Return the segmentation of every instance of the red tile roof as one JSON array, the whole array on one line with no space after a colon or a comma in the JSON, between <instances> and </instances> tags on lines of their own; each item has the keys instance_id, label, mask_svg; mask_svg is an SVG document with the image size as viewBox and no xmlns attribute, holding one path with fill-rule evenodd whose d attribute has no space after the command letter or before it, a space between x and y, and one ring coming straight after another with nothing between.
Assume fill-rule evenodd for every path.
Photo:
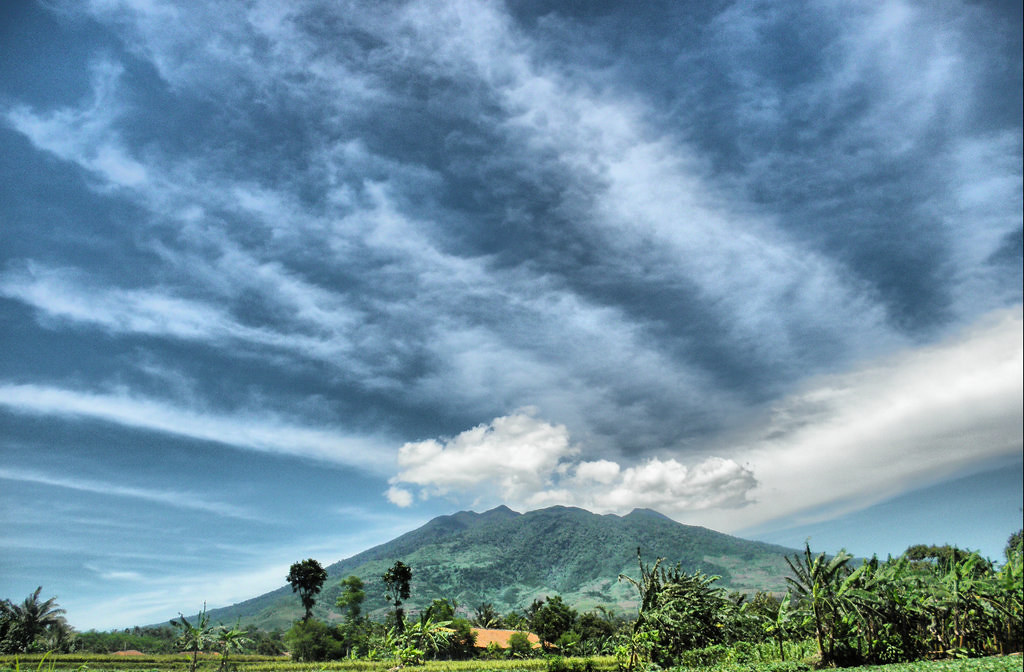
<instances>
[{"instance_id":1,"label":"red tile roof","mask_svg":"<svg viewBox=\"0 0 1024 672\"><path fill-rule=\"evenodd\" d=\"M475 646L479 648L486 648L489 644L494 643L503 649L508 648L511 635L522 631L498 629L482 629L474 628L473 631L476 635L476 639ZM532 633L526 633L531 645L535 648L540 646L540 641L538 636Z\"/></svg>"}]
</instances>

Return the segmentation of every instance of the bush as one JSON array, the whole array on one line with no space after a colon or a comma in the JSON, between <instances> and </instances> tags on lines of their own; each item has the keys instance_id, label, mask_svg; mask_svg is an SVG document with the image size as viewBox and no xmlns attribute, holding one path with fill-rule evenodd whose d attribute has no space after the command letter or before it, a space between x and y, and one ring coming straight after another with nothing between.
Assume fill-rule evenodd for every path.
<instances>
[{"instance_id":1,"label":"bush","mask_svg":"<svg viewBox=\"0 0 1024 672\"><path fill-rule=\"evenodd\" d=\"M522 632L516 632L509 637L508 644L509 644L508 651L509 657L518 658L524 658L531 657L534 653L533 647L527 634Z\"/></svg>"},{"instance_id":2,"label":"bush","mask_svg":"<svg viewBox=\"0 0 1024 672\"><path fill-rule=\"evenodd\" d=\"M323 661L341 658L343 654L342 643L335 637L335 633L324 623L314 619L306 621L299 621L286 633L285 638L291 652L293 660L304 662Z\"/></svg>"}]
</instances>

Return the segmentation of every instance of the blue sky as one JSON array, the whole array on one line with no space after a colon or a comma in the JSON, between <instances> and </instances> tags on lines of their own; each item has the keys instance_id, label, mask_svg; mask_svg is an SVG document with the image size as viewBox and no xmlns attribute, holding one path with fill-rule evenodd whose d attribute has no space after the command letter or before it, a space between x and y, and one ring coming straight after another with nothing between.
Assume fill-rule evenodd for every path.
<instances>
[{"instance_id":1,"label":"blue sky","mask_svg":"<svg viewBox=\"0 0 1024 672\"><path fill-rule=\"evenodd\" d=\"M886 555L914 543L956 543L996 557L1022 519L1022 26L1020 2L409 2L50 0L4 3L0 11L0 347L0 596L21 599L41 584L81 630L149 623L250 597L283 584L289 563L311 556L331 563L447 513L505 504L522 511L560 503L620 514L647 506L681 521L761 539Z\"/></svg>"}]
</instances>

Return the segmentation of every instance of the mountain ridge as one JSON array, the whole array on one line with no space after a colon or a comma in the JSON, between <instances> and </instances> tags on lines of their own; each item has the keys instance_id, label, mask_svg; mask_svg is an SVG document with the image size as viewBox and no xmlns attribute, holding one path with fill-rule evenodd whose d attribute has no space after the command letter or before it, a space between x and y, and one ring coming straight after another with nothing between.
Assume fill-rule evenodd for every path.
<instances>
[{"instance_id":1,"label":"mountain ridge","mask_svg":"<svg viewBox=\"0 0 1024 672\"><path fill-rule=\"evenodd\" d=\"M520 513L503 505L480 513L468 510L435 517L418 528L342 560L324 566L329 576L313 610L316 617L332 622L342 618L334 606L342 579L353 574L364 580L366 596L364 611L375 617L386 612L381 575L399 559L413 569L412 596L406 603L407 613L415 613L436 598L456 599L462 614L487 601L500 612L523 611L533 600L558 593L573 607L584 611L600 604L624 612L636 607L632 586L617 580L620 574L636 575L636 552L639 547L646 561L661 557L689 572L698 570L721 577L719 585L736 591L785 590L786 558L797 550L743 539L700 527L681 524L654 510L637 508L625 515L597 514L576 507L556 506ZM240 622L265 629L286 628L303 613L299 602L288 584L262 595L208 613L215 622Z\"/></svg>"}]
</instances>

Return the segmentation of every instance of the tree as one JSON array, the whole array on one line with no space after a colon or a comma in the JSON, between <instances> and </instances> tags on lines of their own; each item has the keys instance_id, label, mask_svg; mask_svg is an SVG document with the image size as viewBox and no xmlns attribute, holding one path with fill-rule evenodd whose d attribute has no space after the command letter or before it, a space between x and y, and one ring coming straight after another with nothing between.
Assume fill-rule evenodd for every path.
<instances>
[{"instance_id":1,"label":"tree","mask_svg":"<svg viewBox=\"0 0 1024 672\"><path fill-rule=\"evenodd\" d=\"M315 603L315 597L320 591L327 577L327 573L317 561L311 558L291 565L287 580L291 585L294 592L298 592L303 606L305 610L304 621L308 621L311 617L312 609Z\"/></svg>"},{"instance_id":2,"label":"tree","mask_svg":"<svg viewBox=\"0 0 1024 672\"><path fill-rule=\"evenodd\" d=\"M843 549L835 557L828 559L823 552L813 557L807 543L803 556L785 557L786 561L795 576L785 578L795 592L803 601L810 614L814 627L815 636L822 665L829 665L833 663L837 636L837 629L840 625L840 605L837 599L837 592L845 576L844 572L847 564L853 557Z\"/></svg>"},{"instance_id":3,"label":"tree","mask_svg":"<svg viewBox=\"0 0 1024 672\"><path fill-rule=\"evenodd\" d=\"M1024 553L1024 529L1017 531L1010 535L1004 550L1004 555L1007 561L1011 562L1017 557Z\"/></svg>"},{"instance_id":4,"label":"tree","mask_svg":"<svg viewBox=\"0 0 1024 672\"><path fill-rule=\"evenodd\" d=\"M572 628L578 614L565 604L561 596L555 595L546 599L542 606L535 610L531 624L533 632L537 634L545 648L555 643Z\"/></svg>"},{"instance_id":5,"label":"tree","mask_svg":"<svg viewBox=\"0 0 1024 672\"><path fill-rule=\"evenodd\" d=\"M396 561L394 565L386 571L382 578L385 585L385 599L395 607L395 613L396 627L400 633L404 631L404 611L401 607L403 601L409 598L411 593L410 584L412 576L412 569L401 561Z\"/></svg>"},{"instance_id":6,"label":"tree","mask_svg":"<svg viewBox=\"0 0 1024 672\"><path fill-rule=\"evenodd\" d=\"M581 645L581 652L585 655L603 655L616 630L616 625L612 613L604 607L599 605L592 611L582 614L577 621L575 628L580 635Z\"/></svg>"},{"instance_id":7,"label":"tree","mask_svg":"<svg viewBox=\"0 0 1024 672\"><path fill-rule=\"evenodd\" d=\"M459 659L467 659L472 657L475 652L475 646L477 634L468 619L462 618L454 618L449 626L452 632L444 652L448 658Z\"/></svg>"},{"instance_id":8,"label":"tree","mask_svg":"<svg viewBox=\"0 0 1024 672\"><path fill-rule=\"evenodd\" d=\"M652 618L657 607L658 594L661 588L661 575L658 570L663 558L657 558L653 566L645 567L642 561L641 550L638 546L637 555L639 570L639 577L635 579L625 574L619 574L619 581L625 580L633 585L639 593L638 611L628 643L619 648L617 655L620 659L620 666L630 672L638 668L651 658L652 652L658 641L658 631L652 627Z\"/></svg>"},{"instance_id":9,"label":"tree","mask_svg":"<svg viewBox=\"0 0 1024 672\"><path fill-rule=\"evenodd\" d=\"M651 567L645 567L638 547L637 552L640 575L638 580L622 574L618 579L628 581L637 588L640 598L638 616L627 644L617 651L618 656L625 659L624 667L631 671L651 660L664 668L674 665L684 650L706 647L723 641L724 623L727 609L736 609L725 597L722 589L712 586L720 577L703 575L699 570L692 575L685 573L679 564L667 570L661 566L663 559L659 557Z\"/></svg>"},{"instance_id":10,"label":"tree","mask_svg":"<svg viewBox=\"0 0 1024 672\"><path fill-rule=\"evenodd\" d=\"M268 632L261 630L256 630L252 632L253 642L253 648L256 654L267 656L277 656L282 654L285 650L282 633L276 630Z\"/></svg>"},{"instance_id":11,"label":"tree","mask_svg":"<svg viewBox=\"0 0 1024 672\"><path fill-rule=\"evenodd\" d=\"M7 598L0 601L0 654L14 653L14 642L13 631L16 625L12 603Z\"/></svg>"},{"instance_id":12,"label":"tree","mask_svg":"<svg viewBox=\"0 0 1024 672\"><path fill-rule=\"evenodd\" d=\"M785 654L784 643L790 635L793 628L791 607L791 595L788 591L781 601L766 593L758 593L752 601L745 605L747 613L753 613L759 622L765 635L775 640L778 646L780 661L785 662Z\"/></svg>"},{"instance_id":13,"label":"tree","mask_svg":"<svg viewBox=\"0 0 1024 672\"><path fill-rule=\"evenodd\" d=\"M51 623L45 630L41 640L43 647L48 651L56 653L69 653L75 650L78 644L77 638L78 634L73 627L68 624L65 618L59 617L56 623Z\"/></svg>"},{"instance_id":14,"label":"tree","mask_svg":"<svg viewBox=\"0 0 1024 672\"><path fill-rule=\"evenodd\" d=\"M502 620L501 625L506 629L523 631L529 629L529 619L525 616L513 610L507 613Z\"/></svg>"},{"instance_id":15,"label":"tree","mask_svg":"<svg viewBox=\"0 0 1024 672\"><path fill-rule=\"evenodd\" d=\"M498 627L501 623L501 617L496 611L491 603L484 603L477 606L474 610L474 615L470 622L477 627L486 629Z\"/></svg>"},{"instance_id":16,"label":"tree","mask_svg":"<svg viewBox=\"0 0 1024 672\"><path fill-rule=\"evenodd\" d=\"M424 656L428 654L434 656L448 648L452 633L451 621L436 621L429 614L423 613L420 618L404 631L400 641L399 658L403 665L414 664L422 664Z\"/></svg>"},{"instance_id":17,"label":"tree","mask_svg":"<svg viewBox=\"0 0 1024 672\"><path fill-rule=\"evenodd\" d=\"M665 667L675 664L684 651L706 647L724 642L726 625L732 612L736 609L735 605L726 599L724 590L713 585L720 577L705 575L698 570L692 575L682 571L680 565L668 570L662 569L661 585L648 618L649 625L658 632L658 645L654 650L654 661Z\"/></svg>"},{"instance_id":18,"label":"tree","mask_svg":"<svg viewBox=\"0 0 1024 672\"><path fill-rule=\"evenodd\" d=\"M435 620L440 621L454 621L456 618L457 602L453 599L443 598L435 598L425 612Z\"/></svg>"},{"instance_id":19,"label":"tree","mask_svg":"<svg viewBox=\"0 0 1024 672\"><path fill-rule=\"evenodd\" d=\"M229 657L232 652L239 652L248 644L252 641L247 635L247 632L239 627L237 621L234 628L222 627L216 637L216 645L222 652L222 656L220 670L229 670Z\"/></svg>"},{"instance_id":20,"label":"tree","mask_svg":"<svg viewBox=\"0 0 1024 672\"><path fill-rule=\"evenodd\" d=\"M365 647L367 635L366 631L368 624L361 614L361 607L365 598L364 583L358 576L350 575L341 582L342 592L336 600L336 606L344 611L346 618L345 623L337 627L337 634L340 638L346 650L346 655L350 655Z\"/></svg>"},{"instance_id":21,"label":"tree","mask_svg":"<svg viewBox=\"0 0 1024 672\"><path fill-rule=\"evenodd\" d=\"M289 631L284 635L294 660L302 662L322 661L341 657L343 644L337 638L331 628L321 621L314 619L296 621Z\"/></svg>"},{"instance_id":22,"label":"tree","mask_svg":"<svg viewBox=\"0 0 1024 672\"><path fill-rule=\"evenodd\" d=\"M364 583L358 576L351 575L341 582L343 591L336 600L336 606L343 609L347 612L347 618L350 623L354 623L359 620L361 612L361 606L365 598Z\"/></svg>"},{"instance_id":23,"label":"tree","mask_svg":"<svg viewBox=\"0 0 1024 672\"><path fill-rule=\"evenodd\" d=\"M179 635L175 643L182 649L192 653L190 672L195 672L198 665L198 653L214 642L213 630L209 624L209 617L206 611L205 602L202 610L196 617L195 623L190 622L183 614L179 613L179 618L170 620L171 625L179 629Z\"/></svg>"},{"instance_id":24,"label":"tree","mask_svg":"<svg viewBox=\"0 0 1024 672\"><path fill-rule=\"evenodd\" d=\"M971 551L961 549L955 546L947 545L932 546L919 544L908 547L903 555L913 561L935 561L942 571L947 571L956 564L962 562L971 556L977 554ZM986 573L992 569L991 563L979 557L975 564L980 573Z\"/></svg>"},{"instance_id":25,"label":"tree","mask_svg":"<svg viewBox=\"0 0 1024 672\"><path fill-rule=\"evenodd\" d=\"M0 653L23 653L31 650L41 636L51 627L60 627L64 622L65 610L57 606L56 597L41 601L39 597L42 587L40 586L19 605L6 600L0 603Z\"/></svg>"},{"instance_id":26,"label":"tree","mask_svg":"<svg viewBox=\"0 0 1024 672\"><path fill-rule=\"evenodd\" d=\"M527 658L533 656L533 646L529 639L528 633L523 632L516 632L509 636L508 643L508 656L511 658Z\"/></svg>"}]
</instances>

